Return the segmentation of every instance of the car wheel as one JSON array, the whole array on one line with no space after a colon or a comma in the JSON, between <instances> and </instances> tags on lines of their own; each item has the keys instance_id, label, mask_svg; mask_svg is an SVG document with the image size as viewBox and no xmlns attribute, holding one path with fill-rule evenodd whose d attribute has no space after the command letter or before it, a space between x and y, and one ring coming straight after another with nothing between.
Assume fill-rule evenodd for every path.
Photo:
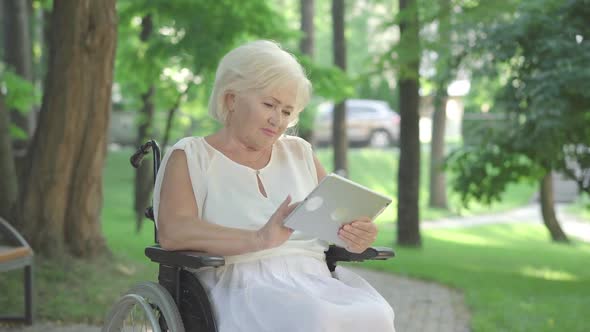
<instances>
[{"instance_id":1,"label":"car wheel","mask_svg":"<svg viewBox=\"0 0 590 332\"><path fill-rule=\"evenodd\" d=\"M369 146L373 147L374 148L383 148L388 147L391 145L392 141L390 136L386 131L382 130L377 130L372 133L369 140Z\"/></svg>"}]
</instances>

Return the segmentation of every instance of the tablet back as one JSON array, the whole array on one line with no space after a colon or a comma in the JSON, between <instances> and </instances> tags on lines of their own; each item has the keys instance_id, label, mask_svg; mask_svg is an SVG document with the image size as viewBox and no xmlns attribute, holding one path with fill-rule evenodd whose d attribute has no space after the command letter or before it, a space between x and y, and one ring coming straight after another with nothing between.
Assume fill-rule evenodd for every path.
<instances>
[{"instance_id":1,"label":"tablet back","mask_svg":"<svg viewBox=\"0 0 590 332\"><path fill-rule=\"evenodd\" d=\"M335 174L328 174L319 184L285 220L285 226L306 233L335 244L344 247L345 243L339 238L337 232L341 226L361 217L365 216L373 219L377 216L391 203L391 199L381 194L375 192L361 185Z\"/></svg>"}]
</instances>

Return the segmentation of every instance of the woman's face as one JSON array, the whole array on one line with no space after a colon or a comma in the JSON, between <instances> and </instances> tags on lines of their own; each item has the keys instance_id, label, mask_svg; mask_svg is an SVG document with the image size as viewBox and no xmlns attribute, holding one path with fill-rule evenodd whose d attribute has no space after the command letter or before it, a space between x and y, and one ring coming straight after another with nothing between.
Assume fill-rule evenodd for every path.
<instances>
[{"instance_id":1,"label":"woman's face","mask_svg":"<svg viewBox=\"0 0 590 332\"><path fill-rule=\"evenodd\" d=\"M226 101L230 111L227 127L232 135L244 144L251 148L258 149L266 148L272 145L285 131L288 125L296 116L294 107L296 99L296 89L288 86L279 88L266 90L252 90L240 93L230 94L226 95Z\"/></svg>"}]
</instances>

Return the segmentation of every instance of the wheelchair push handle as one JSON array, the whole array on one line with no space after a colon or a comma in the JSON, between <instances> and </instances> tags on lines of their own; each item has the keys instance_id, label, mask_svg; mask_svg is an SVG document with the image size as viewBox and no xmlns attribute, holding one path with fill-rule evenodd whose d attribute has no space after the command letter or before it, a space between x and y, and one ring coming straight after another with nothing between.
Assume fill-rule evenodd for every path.
<instances>
[{"instance_id":1,"label":"wheelchair push handle","mask_svg":"<svg viewBox=\"0 0 590 332\"><path fill-rule=\"evenodd\" d=\"M134 168L139 168L144 158L149 152L150 148L153 153L153 165L154 181L155 183L156 176L160 166L161 158L161 151L159 146L156 141L152 139L143 144L130 158L130 162Z\"/></svg>"}]
</instances>

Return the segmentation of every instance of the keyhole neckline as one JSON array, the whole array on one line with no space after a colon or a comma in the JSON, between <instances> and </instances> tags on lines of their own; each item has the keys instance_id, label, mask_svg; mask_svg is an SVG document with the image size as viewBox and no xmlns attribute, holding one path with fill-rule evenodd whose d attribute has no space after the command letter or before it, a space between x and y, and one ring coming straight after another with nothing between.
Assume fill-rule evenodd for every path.
<instances>
[{"instance_id":1,"label":"keyhole neckline","mask_svg":"<svg viewBox=\"0 0 590 332\"><path fill-rule=\"evenodd\" d=\"M271 155L267 164L260 168L259 169L253 168L235 161L216 148L211 145L206 139L205 137L201 137L201 138L205 145L212 149L223 158L227 160L231 163L237 165L235 166L241 167L252 172L254 172L257 177L269 167L272 163L274 159L275 153L275 144L272 145L271 150Z\"/></svg>"}]
</instances>

